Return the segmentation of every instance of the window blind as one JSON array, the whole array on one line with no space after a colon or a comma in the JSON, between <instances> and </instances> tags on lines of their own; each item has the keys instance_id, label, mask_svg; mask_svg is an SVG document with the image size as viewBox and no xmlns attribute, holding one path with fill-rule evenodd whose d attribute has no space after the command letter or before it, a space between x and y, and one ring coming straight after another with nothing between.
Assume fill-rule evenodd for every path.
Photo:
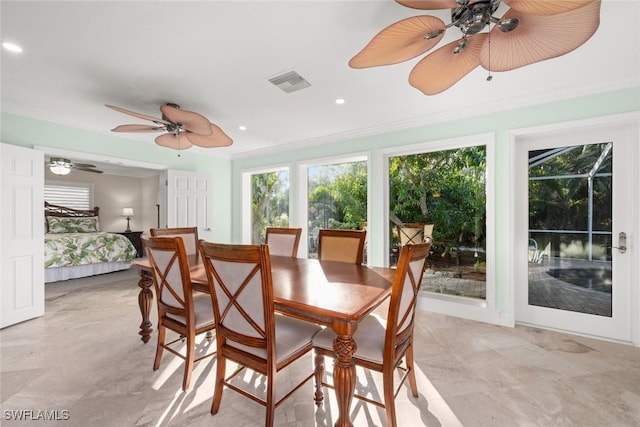
<instances>
[{"instance_id":1,"label":"window blind","mask_svg":"<svg viewBox=\"0 0 640 427\"><path fill-rule=\"evenodd\" d=\"M58 184L45 184L44 191L44 200L49 203L75 209L91 209L92 197L92 186L87 184L70 185L66 184L62 185Z\"/></svg>"}]
</instances>

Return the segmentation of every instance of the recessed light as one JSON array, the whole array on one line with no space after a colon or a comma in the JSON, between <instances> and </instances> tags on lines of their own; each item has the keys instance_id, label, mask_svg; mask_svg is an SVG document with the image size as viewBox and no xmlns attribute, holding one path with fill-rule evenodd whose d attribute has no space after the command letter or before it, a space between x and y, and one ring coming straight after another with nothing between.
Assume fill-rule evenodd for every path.
<instances>
[{"instance_id":1,"label":"recessed light","mask_svg":"<svg viewBox=\"0 0 640 427\"><path fill-rule=\"evenodd\" d=\"M237 127L239 128L238 129L242 131L248 130L247 129L247 127L242 125Z\"/></svg>"},{"instance_id":2,"label":"recessed light","mask_svg":"<svg viewBox=\"0 0 640 427\"><path fill-rule=\"evenodd\" d=\"M341 98L337 98L335 101L336 104L341 105L345 103L346 102L345 99Z\"/></svg>"},{"instance_id":3,"label":"recessed light","mask_svg":"<svg viewBox=\"0 0 640 427\"><path fill-rule=\"evenodd\" d=\"M6 50L16 53L22 53L23 51L23 49L19 46L16 44L8 42L3 42L2 45Z\"/></svg>"}]
</instances>

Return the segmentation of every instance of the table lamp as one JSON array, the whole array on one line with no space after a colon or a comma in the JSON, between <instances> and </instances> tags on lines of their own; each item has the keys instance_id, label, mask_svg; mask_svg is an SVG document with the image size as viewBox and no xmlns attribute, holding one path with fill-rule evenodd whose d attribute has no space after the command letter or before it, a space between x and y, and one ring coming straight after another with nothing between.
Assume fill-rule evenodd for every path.
<instances>
[{"instance_id":1,"label":"table lamp","mask_svg":"<svg viewBox=\"0 0 640 427\"><path fill-rule=\"evenodd\" d=\"M122 211L122 215L127 218L127 227L125 231L126 232L131 232L130 225L130 220L134 215L134 213L133 208L128 207L124 207Z\"/></svg>"}]
</instances>

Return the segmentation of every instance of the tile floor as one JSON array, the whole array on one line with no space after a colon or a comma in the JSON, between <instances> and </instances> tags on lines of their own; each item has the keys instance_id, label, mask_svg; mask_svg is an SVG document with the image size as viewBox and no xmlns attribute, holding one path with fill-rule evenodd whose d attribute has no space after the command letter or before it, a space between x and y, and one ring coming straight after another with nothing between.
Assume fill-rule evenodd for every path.
<instances>
[{"instance_id":1,"label":"tile floor","mask_svg":"<svg viewBox=\"0 0 640 427\"><path fill-rule=\"evenodd\" d=\"M264 410L261 406L229 390L225 391L220 412L214 416L209 414L215 371L215 358L196 365L192 390L181 392L182 364L166 352L159 370L152 371L156 335L144 345L137 334L140 318L137 302L137 280L134 270L46 285L46 316L0 330L0 426L51 426L262 426ZM640 348L525 327L507 328L418 311L415 355L420 396L414 400L405 386L396 399L400 426L640 426ZM293 395L276 410L276 426L331 426L335 422L336 406L329 389L324 404L319 409L312 403L313 385L309 383ZM384 413L377 407L355 401L351 411L355 426L385 426ZM380 392L378 375L359 372L357 387L374 395ZM61 421L16 421L11 417L30 409L33 418L44 413L68 419ZM311 357L294 368L297 374L311 369ZM263 386L259 379L247 376L247 385L259 388Z\"/></svg>"}]
</instances>

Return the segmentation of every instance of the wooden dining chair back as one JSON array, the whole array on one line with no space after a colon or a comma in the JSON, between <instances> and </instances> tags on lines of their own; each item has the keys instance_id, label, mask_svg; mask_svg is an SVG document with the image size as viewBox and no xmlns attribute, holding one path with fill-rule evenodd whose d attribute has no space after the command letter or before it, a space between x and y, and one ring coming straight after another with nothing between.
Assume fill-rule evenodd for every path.
<instances>
[{"instance_id":1,"label":"wooden dining chair back","mask_svg":"<svg viewBox=\"0 0 640 427\"><path fill-rule=\"evenodd\" d=\"M316 325L274 313L273 290L269 249L267 245L233 245L202 242L200 248L210 287L216 321L217 369L211 413L215 415L219 411L224 387L229 388L265 406L266 410L265 427L273 426L275 408L291 394L313 377L313 371L277 401L276 396L276 374L292 363L312 350L312 337L321 329ZM252 391L251 385L244 387L237 385L238 375L246 367L266 377L266 389L261 394L262 382ZM226 377L226 360L234 362L240 367Z\"/></svg>"},{"instance_id":2,"label":"wooden dining chair back","mask_svg":"<svg viewBox=\"0 0 640 427\"><path fill-rule=\"evenodd\" d=\"M183 240L187 255L196 255L196 260L199 255L198 245L199 243L197 227L176 227L172 228L154 228L150 229L151 236L158 237L158 236L165 237L181 237Z\"/></svg>"},{"instance_id":3,"label":"wooden dining chair back","mask_svg":"<svg viewBox=\"0 0 640 427\"><path fill-rule=\"evenodd\" d=\"M271 256L284 256L297 257L298 250L302 229L300 228L276 227L266 227L266 235L265 242L269 247L269 252Z\"/></svg>"},{"instance_id":4,"label":"wooden dining chair back","mask_svg":"<svg viewBox=\"0 0 640 427\"><path fill-rule=\"evenodd\" d=\"M376 315L369 315L361 321L354 335L354 339L358 345L353 359L355 364L382 373L383 383L383 401L378 401L355 393L354 397L376 405L385 408L388 427L396 427L395 397L408 377L412 395L418 397L413 358L413 338L415 310L426 260L432 243L426 243L403 246L401 252L393 281L387 319L383 319ZM336 336L330 328L326 328L314 337L316 384L315 400L319 406L323 400L322 385L333 387L324 380L324 356L334 357L333 342ZM399 369L402 375L397 385L394 384L394 375ZM404 359L406 367L400 364Z\"/></svg>"},{"instance_id":5,"label":"wooden dining chair back","mask_svg":"<svg viewBox=\"0 0 640 427\"><path fill-rule=\"evenodd\" d=\"M153 369L157 370L160 365L164 349L185 360L185 364L182 389L186 391L189 387L194 364L198 361L216 353L207 350L208 344L204 346L199 356L196 355L196 336L200 334L210 332L215 330L213 307L210 297L204 294L194 297L191 287L190 272L184 242L180 237L144 237L143 242L152 271L158 312L158 339ZM165 342L167 329L174 331L179 336L169 343ZM178 347L182 344L183 338L186 343L186 355L182 355Z\"/></svg>"},{"instance_id":6,"label":"wooden dining chair back","mask_svg":"<svg viewBox=\"0 0 640 427\"><path fill-rule=\"evenodd\" d=\"M320 261L335 261L356 264L362 264L366 235L366 230L320 229L318 237L318 257Z\"/></svg>"}]
</instances>

